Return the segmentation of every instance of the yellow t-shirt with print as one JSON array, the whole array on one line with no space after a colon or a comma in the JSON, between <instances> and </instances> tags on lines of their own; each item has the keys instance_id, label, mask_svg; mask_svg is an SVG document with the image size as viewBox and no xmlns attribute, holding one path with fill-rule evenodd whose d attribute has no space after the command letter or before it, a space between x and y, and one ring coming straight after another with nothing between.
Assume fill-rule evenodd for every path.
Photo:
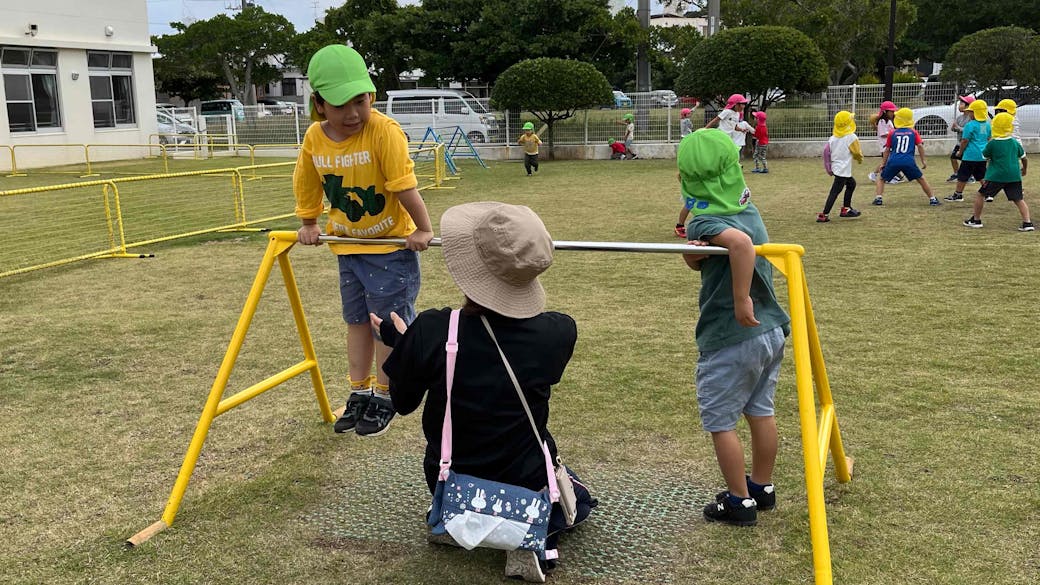
<instances>
[{"instance_id":1,"label":"yellow t-shirt with print","mask_svg":"<svg viewBox=\"0 0 1040 585\"><path fill-rule=\"evenodd\" d=\"M416 230L416 225L395 194L418 186L413 164L409 155L406 136L397 122L373 109L370 118L359 133L340 142L332 141L321 128L321 123L311 124L305 135L293 175L293 188L296 201L295 214L302 219L316 219L323 213L326 199L330 208L324 234L360 238L404 238ZM399 246L388 245L346 244L329 244L335 254L380 254L401 250Z\"/></svg>"},{"instance_id":2,"label":"yellow t-shirt with print","mask_svg":"<svg viewBox=\"0 0 1040 585\"><path fill-rule=\"evenodd\" d=\"M538 135L532 132L529 137L526 133L521 134L518 139L518 143L523 147L525 154L538 154L541 141Z\"/></svg>"}]
</instances>

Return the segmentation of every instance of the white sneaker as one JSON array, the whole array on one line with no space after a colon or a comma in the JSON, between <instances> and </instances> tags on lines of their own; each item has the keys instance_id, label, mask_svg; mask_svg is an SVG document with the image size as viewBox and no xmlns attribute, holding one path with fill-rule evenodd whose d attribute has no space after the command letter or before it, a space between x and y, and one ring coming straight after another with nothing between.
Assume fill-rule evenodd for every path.
<instances>
[{"instance_id":1,"label":"white sneaker","mask_svg":"<svg viewBox=\"0 0 1040 585\"><path fill-rule=\"evenodd\" d=\"M521 577L525 582L544 583L546 580L545 574L542 570L537 553L527 550L519 549L515 550L506 551L505 577Z\"/></svg>"},{"instance_id":2,"label":"white sneaker","mask_svg":"<svg viewBox=\"0 0 1040 585\"><path fill-rule=\"evenodd\" d=\"M869 172L868 177L869 181L874 182L876 181L877 177L877 173L875 172Z\"/></svg>"}]
</instances>

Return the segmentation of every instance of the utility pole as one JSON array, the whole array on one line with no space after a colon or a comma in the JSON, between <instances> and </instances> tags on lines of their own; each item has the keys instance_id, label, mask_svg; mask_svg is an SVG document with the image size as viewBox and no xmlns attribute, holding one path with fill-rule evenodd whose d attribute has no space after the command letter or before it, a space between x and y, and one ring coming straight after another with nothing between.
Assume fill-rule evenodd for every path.
<instances>
[{"instance_id":1,"label":"utility pole","mask_svg":"<svg viewBox=\"0 0 1040 585\"><path fill-rule=\"evenodd\" d=\"M896 0L890 0L889 29L887 55L887 61L884 76L884 100L891 101L893 94L893 82L895 66L894 51L895 36L896 16Z\"/></svg>"},{"instance_id":2,"label":"utility pole","mask_svg":"<svg viewBox=\"0 0 1040 585\"><path fill-rule=\"evenodd\" d=\"M637 56L637 92L647 92L651 91L650 73L650 67L647 58L648 48L646 43L640 43L638 47ZM637 18L642 29L645 31L649 31L649 8L650 0L638 0Z\"/></svg>"},{"instance_id":3,"label":"utility pole","mask_svg":"<svg viewBox=\"0 0 1040 585\"><path fill-rule=\"evenodd\" d=\"M708 21L706 37L712 36L719 31L720 23L720 0L708 0Z\"/></svg>"}]
</instances>

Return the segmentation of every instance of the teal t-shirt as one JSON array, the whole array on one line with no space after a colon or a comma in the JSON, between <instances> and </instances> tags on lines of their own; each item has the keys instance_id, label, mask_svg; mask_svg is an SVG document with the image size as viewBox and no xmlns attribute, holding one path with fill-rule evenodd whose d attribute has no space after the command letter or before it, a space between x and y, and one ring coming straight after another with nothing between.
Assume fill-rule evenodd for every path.
<instances>
[{"instance_id":1,"label":"teal t-shirt","mask_svg":"<svg viewBox=\"0 0 1040 585\"><path fill-rule=\"evenodd\" d=\"M701 275L702 285L699 298L700 314L696 328L696 341L700 351L714 351L760 335L777 327L782 327L785 335L790 333L790 318L777 301L772 280L772 266L768 260L757 256L750 292L759 326L749 328L741 326L735 319L732 289L732 276L728 256L716 256L712 255L701 262ZM687 226L687 236L689 240L702 239L717 235L728 228L738 229L749 235L755 245L768 243L768 234L756 207L749 202L744 210L737 214L721 216L704 214L695 216Z\"/></svg>"},{"instance_id":2,"label":"teal t-shirt","mask_svg":"<svg viewBox=\"0 0 1040 585\"><path fill-rule=\"evenodd\" d=\"M962 138L968 141L962 156L962 160L967 161L981 161L985 160L983 150L990 138L991 130L989 121L981 122L973 120L964 127Z\"/></svg>"},{"instance_id":3,"label":"teal t-shirt","mask_svg":"<svg viewBox=\"0 0 1040 585\"><path fill-rule=\"evenodd\" d=\"M1005 183L1021 182L1022 178L1019 158L1025 154L1022 145L1010 136L1003 138L995 138L988 143L983 150L983 156L989 160L984 180Z\"/></svg>"}]
</instances>

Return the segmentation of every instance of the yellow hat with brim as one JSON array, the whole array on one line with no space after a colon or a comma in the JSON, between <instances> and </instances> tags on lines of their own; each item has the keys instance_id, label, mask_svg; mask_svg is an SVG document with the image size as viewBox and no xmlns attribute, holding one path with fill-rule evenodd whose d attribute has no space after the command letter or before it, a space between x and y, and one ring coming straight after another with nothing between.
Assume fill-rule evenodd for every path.
<instances>
[{"instance_id":1,"label":"yellow hat with brim","mask_svg":"<svg viewBox=\"0 0 1040 585\"><path fill-rule=\"evenodd\" d=\"M334 106L340 106L360 95L366 93L374 94L376 90L363 57L355 49L339 44L323 47L312 56L307 69L307 76L312 90L320 95L324 101ZM312 102L310 116L313 121L323 121L324 119Z\"/></svg>"},{"instance_id":2,"label":"yellow hat with brim","mask_svg":"<svg viewBox=\"0 0 1040 585\"><path fill-rule=\"evenodd\" d=\"M1016 102L1010 99L1003 99L996 105L996 109L1000 109L1005 111L1013 116L1016 115L1017 107Z\"/></svg>"},{"instance_id":3,"label":"yellow hat with brim","mask_svg":"<svg viewBox=\"0 0 1040 585\"><path fill-rule=\"evenodd\" d=\"M840 111L834 116L833 135L839 138L854 133L856 130L856 125L854 120L854 116L851 112L845 111Z\"/></svg>"},{"instance_id":4,"label":"yellow hat with brim","mask_svg":"<svg viewBox=\"0 0 1040 585\"><path fill-rule=\"evenodd\" d=\"M993 138L1005 138L1011 136L1013 132L1013 116L1009 113L1003 112L996 115L992 122L992 127L991 131Z\"/></svg>"},{"instance_id":5,"label":"yellow hat with brim","mask_svg":"<svg viewBox=\"0 0 1040 585\"><path fill-rule=\"evenodd\" d=\"M988 105L984 100L976 99L966 108L973 112L974 119L981 122L987 120L988 114Z\"/></svg>"},{"instance_id":6,"label":"yellow hat with brim","mask_svg":"<svg viewBox=\"0 0 1040 585\"><path fill-rule=\"evenodd\" d=\"M906 128L913 127L914 123L912 110L908 108L901 108L896 111L893 122L895 127L900 128Z\"/></svg>"}]
</instances>

